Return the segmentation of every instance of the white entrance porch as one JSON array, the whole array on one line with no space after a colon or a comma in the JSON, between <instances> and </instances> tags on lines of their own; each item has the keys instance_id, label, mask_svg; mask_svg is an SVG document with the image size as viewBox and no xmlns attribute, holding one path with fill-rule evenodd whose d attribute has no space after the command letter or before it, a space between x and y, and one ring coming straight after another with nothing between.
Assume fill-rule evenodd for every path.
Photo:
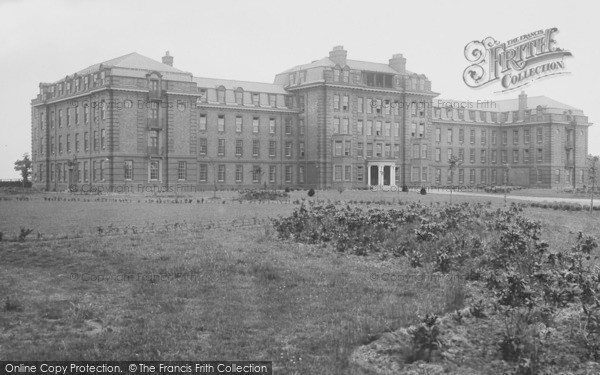
<instances>
[{"instance_id":1,"label":"white entrance porch","mask_svg":"<svg viewBox=\"0 0 600 375\"><path fill-rule=\"evenodd\" d=\"M373 162L367 164L368 176L368 186L395 186L396 176L396 166L394 162Z\"/></svg>"}]
</instances>

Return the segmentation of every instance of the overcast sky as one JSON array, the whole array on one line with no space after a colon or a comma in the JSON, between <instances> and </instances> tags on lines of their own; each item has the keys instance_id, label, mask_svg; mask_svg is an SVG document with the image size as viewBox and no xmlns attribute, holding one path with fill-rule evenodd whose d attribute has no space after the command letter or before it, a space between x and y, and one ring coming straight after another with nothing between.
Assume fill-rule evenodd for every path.
<instances>
[{"instance_id":1,"label":"overcast sky","mask_svg":"<svg viewBox=\"0 0 600 375\"><path fill-rule=\"evenodd\" d=\"M491 36L500 41L505 41L536 30L557 27L559 31L555 38L559 47L570 51L574 56L565 60L569 74L536 82L524 89L529 96L543 95L584 110L591 123L600 122L600 105L598 101L600 56L597 2L593 1L376 1L192 1L0 0L0 178L18 178L12 164L26 152L31 152L31 99L37 95L39 82L55 81L90 65L133 52L159 60L168 49L174 57L174 66L197 76L271 82L276 74L293 66L325 57L334 45L343 45L348 52L348 58L386 63L394 53L402 53L407 59L407 69L427 76L432 82L432 88L443 98L473 100L497 100L515 98L519 92L498 94L499 84L480 89L468 88L461 77L468 64L463 49L471 41ZM591 127L589 139L590 153L600 154L600 124Z\"/></svg>"}]
</instances>

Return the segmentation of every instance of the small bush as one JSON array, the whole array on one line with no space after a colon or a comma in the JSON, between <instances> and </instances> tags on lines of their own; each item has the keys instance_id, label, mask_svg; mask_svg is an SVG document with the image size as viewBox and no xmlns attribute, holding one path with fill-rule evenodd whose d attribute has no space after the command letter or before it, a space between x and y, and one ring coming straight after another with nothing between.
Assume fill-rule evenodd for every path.
<instances>
[{"instance_id":1,"label":"small bush","mask_svg":"<svg viewBox=\"0 0 600 375\"><path fill-rule=\"evenodd\" d=\"M33 229L29 229L21 228L20 231L20 233L18 237L18 240L22 242L25 241L26 237L33 232Z\"/></svg>"},{"instance_id":2,"label":"small bush","mask_svg":"<svg viewBox=\"0 0 600 375\"><path fill-rule=\"evenodd\" d=\"M286 187L285 190L286 193L289 193L290 192L290 188L288 187Z\"/></svg>"},{"instance_id":3,"label":"small bush","mask_svg":"<svg viewBox=\"0 0 600 375\"><path fill-rule=\"evenodd\" d=\"M440 333L440 330L437 321L438 317L433 314L428 314L422 319L421 323L410 332L412 337L413 353L409 359L410 362L421 360L430 361L432 352L440 348L441 347L441 343L438 337Z\"/></svg>"},{"instance_id":4,"label":"small bush","mask_svg":"<svg viewBox=\"0 0 600 375\"><path fill-rule=\"evenodd\" d=\"M426 187L422 187L420 190L420 194L422 195L426 195L427 193L426 189L424 188Z\"/></svg>"},{"instance_id":5,"label":"small bush","mask_svg":"<svg viewBox=\"0 0 600 375\"><path fill-rule=\"evenodd\" d=\"M407 185L403 185L402 188L402 192L404 192L408 193L409 190Z\"/></svg>"},{"instance_id":6,"label":"small bush","mask_svg":"<svg viewBox=\"0 0 600 375\"><path fill-rule=\"evenodd\" d=\"M309 197L311 197L315 195L315 191L312 187L311 189L309 189L307 194L308 194Z\"/></svg>"}]
</instances>

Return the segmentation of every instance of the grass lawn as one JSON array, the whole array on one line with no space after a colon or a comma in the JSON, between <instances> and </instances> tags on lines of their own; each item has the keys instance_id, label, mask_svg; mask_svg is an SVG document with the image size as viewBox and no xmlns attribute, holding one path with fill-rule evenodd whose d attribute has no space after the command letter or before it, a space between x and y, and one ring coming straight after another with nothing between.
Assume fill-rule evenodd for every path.
<instances>
[{"instance_id":1,"label":"grass lawn","mask_svg":"<svg viewBox=\"0 0 600 375\"><path fill-rule=\"evenodd\" d=\"M296 204L240 204L236 202L201 204L116 203L44 201L40 196L31 201L0 201L0 231L12 234L24 225L51 234L80 233L85 237L15 242L0 241L0 357L12 360L113 360L121 359L158 360L272 360L277 374L346 374L350 352L355 348L372 341L383 333L417 322L417 314L440 313L461 307L466 294L462 281L449 279L430 279L413 276L420 271L408 267L404 258L385 259L344 255L317 246L283 242L276 239L269 225L207 229L199 225L189 229L103 236L93 234L97 225L142 225L149 220L156 223L223 221L271 217L290 214ZM597 234L600 224L599 211L593 214L526 208L526 215L544 222L544 234L553 247L562 245L579 230ZM318 192L320 200L395 200L398 193L343 192ZM399 198L427 203L446 202L450 197L409 193ZM489 200L455 195L454 202ZM306 192L291 192L290 201L306 197Z\"/></svg>"}]
</instances>

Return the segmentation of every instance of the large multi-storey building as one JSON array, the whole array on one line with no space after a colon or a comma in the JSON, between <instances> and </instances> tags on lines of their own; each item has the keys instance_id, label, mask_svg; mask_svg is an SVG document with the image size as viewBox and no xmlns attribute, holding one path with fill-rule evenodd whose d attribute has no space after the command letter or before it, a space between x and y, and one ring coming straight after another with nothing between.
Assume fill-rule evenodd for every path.
<instances>
[{"instance_id":1,"label":"large multi-storey building","mask_svg":"<svg viewBox=\"0 0 600 375\"><path fill-rule=\"evenodd\" d=\"M327 57L277 74L273 84L196 77L173 67L173 57L167 53L159 62L134 53L94 65L54 83L41 83L39 95L32 102L32 154L35 187L48 190L64 190L73 186L83 191L106 190L120 191L243 188L255 186L358 187L373 185L447 185L504 184L546 187L584 182L588 122L582 111L543 97L528 98L523 92L517 100L475 103L438 100L426 76L406 71L406 58L394 54L387 65L347 59L347 52L339 45ZM450 171L448 161L453 154L462 161L455 170Z\"/></svg>"}]
</instances>

